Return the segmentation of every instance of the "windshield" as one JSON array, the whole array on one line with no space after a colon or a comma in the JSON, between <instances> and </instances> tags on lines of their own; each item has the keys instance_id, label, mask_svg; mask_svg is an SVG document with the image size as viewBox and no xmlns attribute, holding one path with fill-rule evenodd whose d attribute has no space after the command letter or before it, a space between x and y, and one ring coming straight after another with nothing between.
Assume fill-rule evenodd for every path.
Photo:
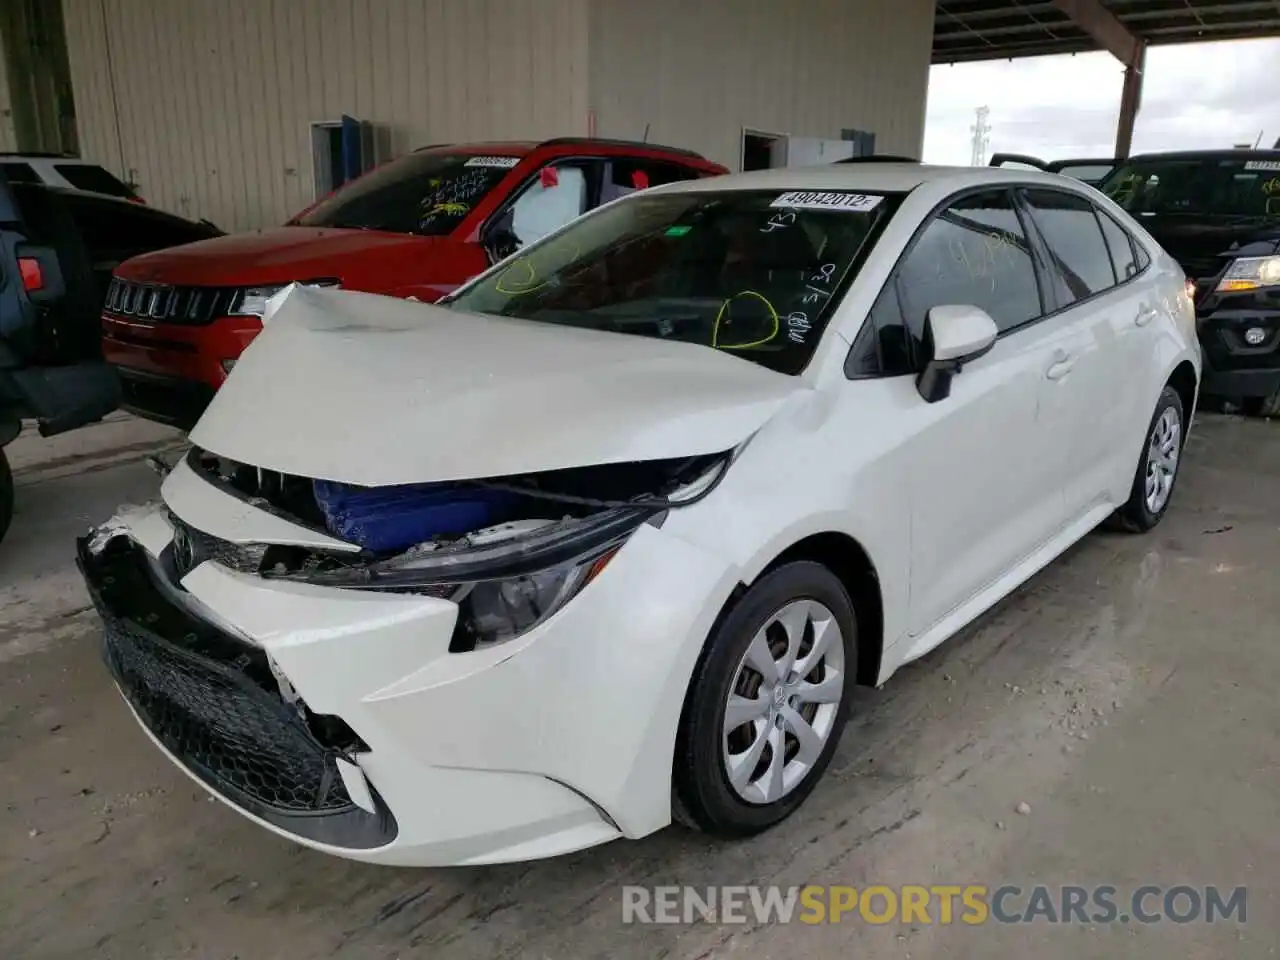
<instances>
[{"instance_id":1,"label":"windshield","mask_svg":"<svg viewBox=\"0 0 1280 960\"><path fill-rule=\"evenodd\" d=\"M1139 160L1120 166L1100 187L1105 193L1130 213L1152 215L1190 215L1255 218L1260 217L1280 217L1280 160L1249 160L1245 157L1195 157Z\"/></svg>"},{"instance_id":2,"label":"windshield","mask_svg":"<svg viewBox=\"0 0 1280 960\"><path fill-rule=\"evenodd\" d=\"M579 220L560 233L529 248L506 265L456 294L450 306L468 311L694 343L729 352L786 374L800 373L813 353L844 283L853 274L859 255L889 205L884 196L842 192L771 191L640 194Z\"/></svg>"},{"instance_id":3,"label":"windshield","mask_svg":"<svg viewBox=\"0 0 1280 960\"><path fill-rule=\"evenodd\" d=\"M346 184L290 223L305 226L368 229L431 236L442 236L451 233L471 211L519 162L520 157L453 153L423 152L409 154L392 161Z\"/></svg>"}]
</instances>

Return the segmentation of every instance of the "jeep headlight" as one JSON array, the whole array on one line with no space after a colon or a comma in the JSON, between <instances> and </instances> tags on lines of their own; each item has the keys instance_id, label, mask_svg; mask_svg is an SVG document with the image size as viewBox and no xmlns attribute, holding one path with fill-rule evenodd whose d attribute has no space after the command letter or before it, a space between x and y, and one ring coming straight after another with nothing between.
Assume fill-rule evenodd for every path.
<instances>
[{"instance_id":1,"label":"jeep headlight","mask_svg":"<svg viewBox=\"0 0 1280 960\"><path fill-rule=\"evenodd\" d=\"M278 293L286 288L289 283L246 288L237 293L228 314L234 316L255 316L260 318L264 316L269 300ZM337 279L321 279L300 282L300 286L325 287L332 288L340 285Z\"/></svg>"},{"instance_id":2,"label":"jeep headlight","mask_svg":"<svg viewBox=\"0 0 1280 960\"><path fill-rule=\"evenodd\" d=\"M1280 286L1280 256L1238 258L1232 262L1215 289L1220 293L1241 292Z\"/></svg>"}]
</instances>

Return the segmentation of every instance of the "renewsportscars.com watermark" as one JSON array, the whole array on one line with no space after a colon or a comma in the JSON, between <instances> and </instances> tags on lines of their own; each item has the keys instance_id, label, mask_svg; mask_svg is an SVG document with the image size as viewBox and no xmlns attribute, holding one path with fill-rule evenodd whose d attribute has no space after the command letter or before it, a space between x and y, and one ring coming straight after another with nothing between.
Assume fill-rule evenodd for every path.
<instances>
[{"instance_id":1,"label":"renewsportscars.com watermark","mask_svg":"<svg viewBox=\"0 0 1280 960\"><path fill-rule=\"evenodd\" d=\"M755 924L782 923L826 924L856 922L878 925L895 923L916 925L1051 924L1245 923L1247 918L1247 888L1141 885L1126 894L1109 885L1086 886L942 885L886 886L718 886L623 886L622 917L624 923L690 924L699 922Z\"/></svg>"}]
</instances>

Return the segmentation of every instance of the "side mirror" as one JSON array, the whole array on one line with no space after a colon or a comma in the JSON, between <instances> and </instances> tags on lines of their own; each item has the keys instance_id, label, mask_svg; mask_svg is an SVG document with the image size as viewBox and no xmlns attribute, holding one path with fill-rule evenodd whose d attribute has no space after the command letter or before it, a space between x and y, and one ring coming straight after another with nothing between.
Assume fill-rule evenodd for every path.
<instances>
[{"instance_id":1,"label":"side mirror","mask_svg":"<svg viewBox=\"0 0 1280 960\"><path fill-rule=\"evenodd\" d=\"M949 397L952 377L962 369L963 365L982 356L991 350L998 336L998 329L993 319L982 309L969 305L942 305L931 308L926 318L924 346L926 363L917 380L917 388L924 401L932 403Z\"/></svg>"}]
</instances>

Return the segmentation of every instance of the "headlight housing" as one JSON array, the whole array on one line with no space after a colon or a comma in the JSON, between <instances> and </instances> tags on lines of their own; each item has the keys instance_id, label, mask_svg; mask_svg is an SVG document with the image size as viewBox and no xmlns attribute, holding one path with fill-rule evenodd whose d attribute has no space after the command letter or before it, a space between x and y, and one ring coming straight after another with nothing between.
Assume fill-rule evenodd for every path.
<instances>
[{"instance_id":1,"label":"headlight housing","mask_svg":"<svg viewBox=\"0 0 1280 960\"><path fill-rule=\"evenodd\" d=\"M516 521L505 534L496 530L478 542L474 537L461 545L412 550L386 559L358 562L342 561L334 568L274 572L269 559L261 575L268 579L293 579L324 586L417 594L449 599L459 605L459 616L450 649L456 652L513 639L549 618L598 576L633 532L660 512L650 508L622 508L571 521Z\"/></svg>"},{"instance_id":2,"label":"headlight housing","mask_svg":"<svg viewBox=\"0 0 1280 960\"><path fill-rule=\"evenodd\" d=\"M552 615L566 604L606 567L620 547L614 546L594 556L523 576L500 580L481 581L464 587L454 599L459 605L459 618L450 647L453 652L460 652L510 640L526 632Z\"/></svg>"},{"instance_id":3,"label":"headlight housing","mask_svg":"<svg viewBox=\"0 0 1280 960\"><path fill-rule=\"evenodd\" d=\"M290 284L276 284L246 288L238 292L233 299L228 315L235 316L255 316L260 318L264 316L268 301ZM298 282L303 286L326 287L332 288L340 286L339 280L330 278Z\"/></svg>"},{"instance_id":4,"label":"headlight housing","mask_svg":"<svg viewBox=\"0 0 1280 960\"><path fill-rule=\"evenodd\" d=\"M1280 286L1280 256L1238 258L1232 262L1215 289L1220 293L1249 291Z\"/></svg>"}]
</instances>

